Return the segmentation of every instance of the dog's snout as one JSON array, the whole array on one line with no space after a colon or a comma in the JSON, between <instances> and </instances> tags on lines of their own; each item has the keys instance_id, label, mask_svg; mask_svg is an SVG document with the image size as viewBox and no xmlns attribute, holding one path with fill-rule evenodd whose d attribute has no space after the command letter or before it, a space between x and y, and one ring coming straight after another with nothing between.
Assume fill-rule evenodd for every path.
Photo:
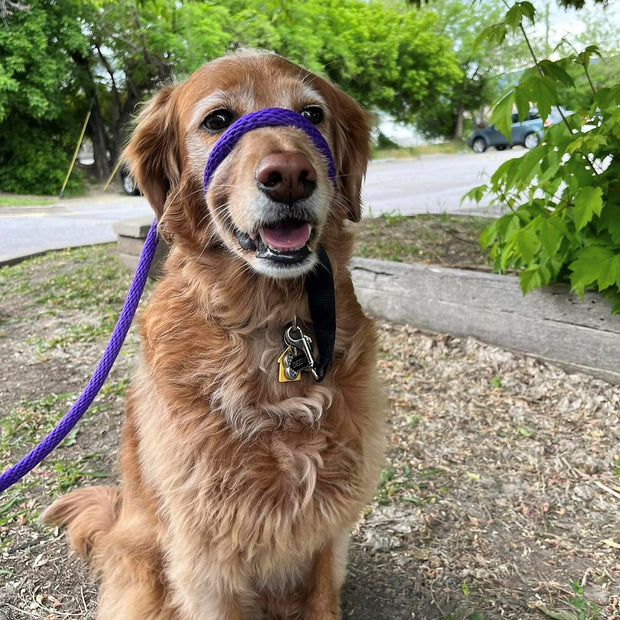
<instances>
[{"instance_id":1,"label":"dog's snout","mask_svg":"<svg viewBox=\"0 0 620 620\"><path fill-rule=\"evenodd\" d=\"M316 185L316 171L311 163L304 154L297 152L276 152L266 155L259 163L256 170L256 182L259 189L277 202L281 202L290 204L309 197L312 193Z\"/></svg>"}]
</instances>

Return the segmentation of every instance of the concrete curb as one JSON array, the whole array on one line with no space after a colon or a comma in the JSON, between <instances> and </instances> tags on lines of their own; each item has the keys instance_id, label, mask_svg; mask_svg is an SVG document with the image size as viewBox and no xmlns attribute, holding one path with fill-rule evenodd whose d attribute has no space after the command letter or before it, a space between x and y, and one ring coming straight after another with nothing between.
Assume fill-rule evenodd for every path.
<instances>
[{"instance_id":1,"label":"concrete curb","mask_svg":"<svg viewBox=\"0 0 620 620\"><path fill-rule=\"evenodd\" d=\"M610 305L597 293L586 293L583 302L565 286L558 285L536 290L526 296L522 294L516 277L422 265L412 265L367 259L353 258L351 269L356 292L364 309L372 315L397 323L408 323L423 330L453 334L461 337L472 336L488 343L529 354L571 370L587 373L607 381L620 384L620 316L610 314Z\"/></svg>"},{"instance_id":2,"label":"concrete curb","mask_svg":"<svg viewBox=\"0 0 620 620\"><path fill-rule=\"evenodd\" d=\"M120 262L132 272L136 269L141 251L153 220L153 217L137 217L117 222L113 225L114 232L117 234L117 246ZM154 258L149 273L150 278L157 278L161 274L161 270L170 248L160 238L158 242Z\"/></svg>"},{"instance_id":3,"label":"concrete curb","mask_svg":"<svg viewBox=\"0 0 620 620\"><path fill-rule=\"evenodd\" d=\"M20 255L4 259L0 259L0 268L12 266L27 260L43 256L49 253L60 252L67 250L73 250L94 245L101 245L98 243L85 243L85 244L69 246L64 245L60 247L53 247L43 250Z\"/></svg>"},{"instance_id":4,"label":"concrete curb","mask_svg":"<svg viewBox=\"0 0 620 620\"><path fill-rule=\"evenodd\" d=\"M610 314L610 305L596 293L587 293L583 302L565 286L558 285L536 290L524 297L516 277L423 265L414 265L360 258L353 258L350 266L357 297L368 314L397 323L407 323L426 331L448 333L462 337L472 336L487 343L522 352L559 365L569 370L583 372L620 385L620 316ZM115 225L121 259L130 269L135 269L139 253L151 223L150 218L134 218ZM167 247L160 243L156 261L164 260Z\"/></svg>"}]
</instances>

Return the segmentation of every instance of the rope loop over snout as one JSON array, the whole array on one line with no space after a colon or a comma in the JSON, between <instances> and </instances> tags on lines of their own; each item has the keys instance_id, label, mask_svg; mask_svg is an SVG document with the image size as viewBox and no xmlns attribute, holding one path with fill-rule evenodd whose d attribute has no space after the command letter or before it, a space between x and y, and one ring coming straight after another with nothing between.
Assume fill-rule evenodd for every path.
<instances>
[{"instance_id":1,"label":"rope loop over snout","mask_svg":"<svg viewBox=\"0 0 620 620\"><path fill-rule=\"evenodd\" d=\"M282 108L266 108L246 114L235 121L219 138L209 155L205 168L203 182L203 190L205 194L217 168L232 151L239 140L244 134L255 129L266 127L291 126L303 130L309 138L314 146L323 156L327 163L328 175L332 183L335 183L336 167L329 145L317 127L297 112Z\"/></svg>"}]
</instances>

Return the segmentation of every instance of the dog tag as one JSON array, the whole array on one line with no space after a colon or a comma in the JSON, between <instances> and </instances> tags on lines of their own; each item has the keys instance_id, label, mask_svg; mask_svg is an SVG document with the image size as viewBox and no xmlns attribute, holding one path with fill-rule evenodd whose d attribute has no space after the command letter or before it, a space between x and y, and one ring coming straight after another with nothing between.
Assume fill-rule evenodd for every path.
<instances>
[{"instance_id":1,"label":"dog tag","mask_svg":"<svg viewBox=\"0 0 620 620\"><path fill-rule=\"evenodd\" d=\"M289 345L278 359L279 369L279 382L281 383L301 380L301 373L292 369L289 364L294 355L293 347Z\"/></svg>"},{"instance_id":2,"label":"dog tag","mask_svg":"<svg viewBox=\"0 0 620 620\"><path fill-rule=\"evenodd\" d=\"M312 349L312 339L303 332L300 326L294 324L285 329L283 336L284 343L293 349L296 356L298 350L301 361L301 367L296 362L294 367L293 372L300 372L303 370L309 370L316 380L321 380L316 369L316 363ZM293 366L292 361L288 365Z\"/></svg>"}]
</instances>

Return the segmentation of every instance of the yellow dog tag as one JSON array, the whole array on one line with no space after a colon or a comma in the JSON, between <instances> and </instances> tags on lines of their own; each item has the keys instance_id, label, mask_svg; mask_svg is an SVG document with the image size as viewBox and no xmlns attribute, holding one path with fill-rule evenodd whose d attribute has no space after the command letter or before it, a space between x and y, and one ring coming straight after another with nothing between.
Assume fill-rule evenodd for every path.
<instances>
[{"instance_id":1,"label":"yellow dog tag","mask_svg":"<svg viewBox=\"0 0 620 620\"><path fill-rule=\"evenodd\" d=\"M285 357L292 354L292 348L290 345L282 354L278 359L279 369L279 382L282 383L286 382L299 381L301 378L301 372L298 372L294 378L290 378L287 375L287 370L291 371L287 367L285 361Z\"/></svg>"}]
</instances>

